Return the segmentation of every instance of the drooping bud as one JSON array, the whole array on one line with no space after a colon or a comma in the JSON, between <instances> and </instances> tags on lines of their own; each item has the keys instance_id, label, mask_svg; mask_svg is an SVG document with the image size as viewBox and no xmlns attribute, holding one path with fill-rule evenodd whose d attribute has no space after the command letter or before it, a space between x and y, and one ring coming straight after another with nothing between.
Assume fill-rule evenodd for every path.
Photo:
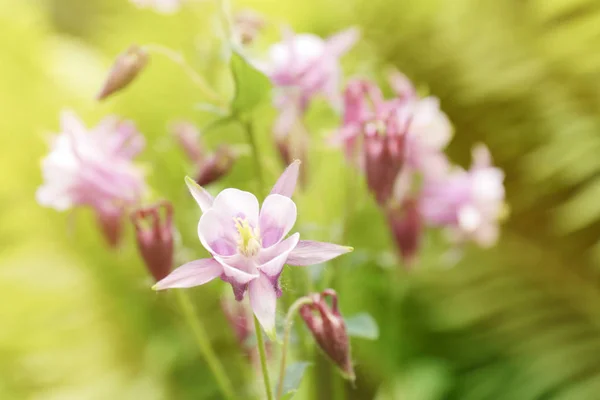
<instances>
[{"instance_id":1,"label":"drooping bud","mask_svg":"<svg viewBox=\"0 0 600 400\"><path fill-rule=\"evenodd\" d=\"M201 186L205 186L216 181L228 173L231 169L236 159L236 155L229 146L222 144L206 159L200 163L200 167L195 181Z\"/></svg>"},{"instance_id":2,"label":"drooping bud","mask_svg":"<svg viewBox=\"0 0 600 400\"><path fill-rule=\"evenodd\" d=\"M388 223L396 245L399 252L407 268L410 268L418 252L421 243L423 226L417 200L410 198L406 198L400 203L388 205L386 212Z\"/></svg>"},{"instance_id":3,"label":"drooping bud","mask_svg":"<svg viewBox=\"0 0 600 400\"><path fill-rule=\"evenodd\" d=\"M96 208L96 217L102 233L110 247L115 248L119 245L122 237L123 219L123 208L116 206L100 206Z\"/></svg>"},{"instance_id":4,"label":"drooping bud","mask_svg":"<svg viewBox=\"0 0 600 400\"><path fill-rule=\"evenodd\" d=\"M171 124L169 130L170 130L180 146L190 160L195 163L200 163L204 156L204 151L200 139L200 133L194 124L184 121L179 121Z\"/></svg>"},{"instance_id":5,"label":"drooping bud","mask_svg":"<svg viewBox=\"0 0 600 400\"><path fill-rule=\"evenodd\" d=\"M237 35L240 41L244 45L250 45L257 37L266 24L264 18L256 12L252 10L246 9L247 10L242 10L235 14L233 24Z\"/></svg>"},{"instance_id":6,"label":"drooping bud","mask_svg":"<svg viewBox=\"0 0 600 400\"><path fill-rule=\"evenodd\" d=\"M102 88L97 96L97 100L102 100L121 90L130 84L139 74L144 68L148 62L149 58L148 53L141 47L136 45L132 45L124 52L119 55L115 61Z\"/></svg>"},{"instance_id":7,"label":"drooping bud","mask_svg":"<svg viewBox=\"0 0 600 400\"><path fill-rule=\"evenodd\" d=\"M131 218L136 231L136 235L139 252L145 262L146 266L157 282L167 276L171 270L173 261L173 253L174 249L172 220L173 208L170 202L163 201L149 207L139 209L132 213Z\"/></svg>"},{"instance_id":8,"label":"drooping bud","mask_svg":"<svg viewBox=\"0 0 600 400\"><path fill-rule=\"evenodd\" d=\"M349 339L345 323L338 309L337 293L332 289L328 289L319 294L315 293L310 295L312 302L301 307L299 312L319 346L324 352L336 365L347 379L354 380L355 378L351 357L351 352ZM327 297L331 297L331 307L326 301Z\"/></svg>"}]
</instances>

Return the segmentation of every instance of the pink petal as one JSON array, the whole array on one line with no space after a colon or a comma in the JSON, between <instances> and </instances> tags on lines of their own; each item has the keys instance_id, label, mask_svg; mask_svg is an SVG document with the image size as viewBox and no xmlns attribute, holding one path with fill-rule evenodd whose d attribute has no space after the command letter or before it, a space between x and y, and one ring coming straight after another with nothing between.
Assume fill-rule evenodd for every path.
<instances>
[{"instance_id":1,"label":"pink petal","mask_svg":"<svg viewBox=\"0 0 600 400\"><path fill-rule=\"evenodd\" d=\"M331 36L327 40L327 46L328 50L336 56L340 56L345 53L349 51L352 47L358 40L360 36L360 31L356 28L350 28L343 31L337 33Z\"/></svg>"},{"instance_id":2,"label":"pink petal","mask_svg":"<svg viewBox=\"0 0 600 400\"><path fill-rule=\"evenodd\" d=\"M186 176L185 181L190 192L200 207L202 212L206 212L212 207L214 199L210 193L200 186L192 179Z\"/></svg>"},{"instance_id":3,"label":"pink petal","mask_svg":"<svg viewBox=\"0 0 600 400\"><path fill-rule=\"evenodd\" d=\"M352 247L338 245L330 243L314 241L306 241L304 240L299 242L295 248L291 252L287 260L288 264L296 266L306 266L325 262L344 254L353 251Z\"/></svg>"},{"instance_id":4,"label":"pink petal","mask_svg":"<svg viewBox=\"0 0 600 400\"><path fill-rule=\"evenodd\" d=\"M198 236L203 246L213 255L230 256L236 253L237 244L236 243L237 233L233 218L212 208L206 212L201 216L198 226Z\"/></svg>"},{"instance_id":5,"label":"pink petal","mask_svg":"<svg viewBox=\"0 0 600 400\"><path fill-rule=\"evenodd\" d=\"M280 274L283 267L289 255L297 245L299 241L299 233L295 233L285 240L267 249L263 249L258 257L262 262L258 268L264 273L273 278L277 278Z\"/></svg>"},{"instance_id":6,"label":"pink petal","mask_svg":"<svg viewBox=\"0 0 600 400\"><path fill-rule=\"evenodd\" d=\"M291 197L295 189L299 173L301 160L296 160L291 164L289 165L279 178L273 188L270 194L277 194L288 197Z\"/></svg>"},{"instance_id":7,"label":"pink petal","mask_svg":"<svg viewBox=\"0 0 600 400\"><path fill-rule=\"evenodd\" d=\"M249 287L250 304L256 317L267 334L271 337L275 337L276 294L275 290L271 282L267 276L261 274L260 277L250 282Z\"/></svg>"},{"instance_id":8,"label":"pink petal","mask_svg":"<svg viewBox=\"0 0 600 400\"><path fill-rule=\"evenodd\" d=\"M153 287L154 290L162 290L172 288L187 288L201 285L210 281L219 276L223 273L223 269L221 265L213 259L205 258L187 263L171 272L168 276L156 283Z\"/></svg>"},{"instance_id":9,"label":"pink petal","mask_svg":"<svg viewBox=\"0 0 600 400\"><path fill-rule=\"evenodd\" d=\"M245 218L254 227L258 225L259 205L258 201L252 193L232 188L228 188L219 193L216 197L213 203L213 209L218 210L219 212L232 218Z\"/></svg>"},{"instance_id":10,"label":"pink petal","mask_svg":"<svg viewBox=\"0 0 600 400\"><path fill-rule=\"evenodd\" d=\"M297 211L295 203L288 197L277 194L268 195L263 204L260 212L259 225L262 238L262 247L267 248L280 242L282 238L286 236L294 225L297 217Z\"/></svg>"},{"instance_id":11,"label":"pink petal","mask_svg":"<svg viewBox=\"0 0 600 400\"><path fill-rule=\"evenodd\" d=\"M259 275L254 264L252 259L249 259L242 255L236 254L237 255L223 257L219 256L215 256L215 260L219 262L223 268L223 272L230 282L232 281L240 285L246 284L257 278Z\"/></svg>"}]
</instances>

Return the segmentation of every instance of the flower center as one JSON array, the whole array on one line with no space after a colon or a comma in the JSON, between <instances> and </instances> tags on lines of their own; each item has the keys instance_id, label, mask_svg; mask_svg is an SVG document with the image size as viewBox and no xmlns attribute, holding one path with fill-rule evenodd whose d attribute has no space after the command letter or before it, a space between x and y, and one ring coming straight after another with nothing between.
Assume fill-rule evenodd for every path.
<instances>
[{"instance_id":1,"label":"flower center","mask_svg":"<svg viewBox=\"0 0 600 400\"><path fill-rule=\"evenodd\" d=\"M252 257L257 254L262 246L259 228L253 228L245 218L234 218L236 228L239 235L237 244L238 246L238 252L248 257Z\"/></svg>"}]
</instances>

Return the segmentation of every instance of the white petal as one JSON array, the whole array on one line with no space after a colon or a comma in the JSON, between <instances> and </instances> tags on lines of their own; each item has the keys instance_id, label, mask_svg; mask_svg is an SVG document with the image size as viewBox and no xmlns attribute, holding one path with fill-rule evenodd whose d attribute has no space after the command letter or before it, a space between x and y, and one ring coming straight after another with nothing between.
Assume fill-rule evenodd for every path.
<instances>
[{"instance_id":1,"label":"white petal","mask_svg":"<svg viewBox=\"0 0 600 400\"><path fill-rule=\"evenodd\" d=\"M350 50L360 37L360 31L356 28L349 28L333 35L328 38L326 42L327 47L328 51L332 52L335 56L340 56Z\"/></svg>"},{"instance_id":2,"label":"white petal","mask_svg":"<svg viewBox=\"0 0 600 400\"><path fill-rule=\"evenodd\" d=\"M212 207L220 212L233 218L241 217L242 218L246 218L253 227L256 227L258 223L259 205L258 201L252 193L232 188L228 188L219 193L214 200Z\"/></svg>"},{"instance_id":3,"label":"white petal","mask_svg":"<svg viewBox=\"0 0 600 400\"><path fill-rule=\"evenodd\" d=\"M193 261L185 264L171 272L168 276L161 280L153 286L153 290L162 290L172 288L187 288L201 285L208 282L221 275L223 271L222 267L219 263L212 259L207 258Z\"/></svg>"},{"instance_id":4,"label":"white petal","mask_svg":"<svg viewBox=\"0 0 600 400\"><path fill-rule=\"evenodd\" d=\"M223 268L223 271L226 276L237 283L243 285L255 279L259 276L258 272L252 260L245 257L239 254L225 257L215 256L215 260L219 262Z\"/></svg>"},{"instance_id":5,"label":"white petal","mask_svg":"<svg viewBox=\"0 0 600 400\"><path fill-rule=\"evenodd\" d=\"M295 203L288 197L277 194L272 194L267 197L263 203L260 213L260 219L259 224L263 247L267 248L280 242L282 238L286 236L294 225L297 217L297 209Z\"/></svg>"},{"instance_id":6,"label":"white petal","mask_svg":"<svg viewBox=\"0 0 600 400\"><path fill-rule=\"evenodd\" d=\"M204 213L200 219L198 226L198 236L203 246L213 255L230 256L236 253L237 244L236 243L237 233L234 221L231 217L218 211L213 208Z\"/></svg>"},{"instance_id":7,"label":"white petal","mask_svg":"<svg viewBox=\"0 0 600 400\"><path fill-rule=\"evenodd\" d=\"M277 194L288 197L291 197L295 190L300 168L301 160L296 160L289 165L279 178L273 188L270 194Z\"/></svg>"},{"instance_id":8,"label":"white petal","mask_svg":"<svg viewBox=\"0 0 600 400\"><path fill-rule=\"evenodd\" d=\"M256 317L267 334L271 337L275 336L276 295L273 285L267 276L261 275L260 277L250 282L249 287L250 304Z\"/></svg>"},{"instance_id":9,"label":"white petal","mask_svg":"<svg viewBox=\"0 0 600 400\"><path fill-rule=\"evenodd\" d=\"M259 258L264 261L258 268L264 273L271 277L278 277L289 255L297 245L300 237L299 233L295 233L285 240L272 247L263 250L260 254Z\"/></svg>"},{"instance_id":10,"label":"white petal","mask_svg":"<svg viewBox=\"0 0 600 400\"><path fill-rule=\"evenodd\" d=\"M202 212L208 211L212 206L214 200L211 194L199 185L192 179L186 176L185 181L190 192L200 207Z\"/></svg>"},{"instance_id":11,"label":"white petal","mask_svg":"<svg viewBox=\"0 0 600 400\"><path fill-rule=\"evenodd\" d=\"M354 248L325 242L309 241L304 241L299 241L299 242L295 248L291 252L287 260L288 264L296 266L306 266L320 263L328 261L341 255L352 251Z\"/></svg>"}]
</instances>

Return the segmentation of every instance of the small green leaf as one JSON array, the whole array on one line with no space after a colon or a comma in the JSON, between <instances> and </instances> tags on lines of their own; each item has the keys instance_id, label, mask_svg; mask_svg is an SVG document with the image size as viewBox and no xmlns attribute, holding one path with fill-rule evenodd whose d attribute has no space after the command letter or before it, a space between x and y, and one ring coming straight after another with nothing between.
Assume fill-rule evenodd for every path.
<instances>
[{"instance_id":1,"label":"small green leaf","mask_svg":"<svg viewBox=\"0 0 600 400\"><path fill-rule=\"evenodd\" d=\"M272 87L269 78L250 64L248 60L236 50L234 49L231 56L230 66L235 83L235 94L231 104L231 111L233 115L239 115L245 113L250 112L266 98L269 96Z\"/></svg>"},{"instance_id":2,"label":"small green leaf","mask_svg":"<svg viewBox=\"0 0 600 400\"><path fill-rule=\"evenodd\" d=\"M302 361L291 364L287 366L284 377L283 382L282 400L289 400L294 396L298 389L300 385L305 371L307 367L311 365L311 363Z\"/></svg>"},{"instance_id":3,"label":"small green leaf","mask_svg":"<svg viewBox=\"0 0 600 400\"><path fill-rule=\"evenodd\" d=\"M370 314L366 313L361 313L344 319L346 324L348 335L352 337L356 337L365 339L374 340L379 337L379 330L376 322Z\"/></svg>"}]
</instances>

